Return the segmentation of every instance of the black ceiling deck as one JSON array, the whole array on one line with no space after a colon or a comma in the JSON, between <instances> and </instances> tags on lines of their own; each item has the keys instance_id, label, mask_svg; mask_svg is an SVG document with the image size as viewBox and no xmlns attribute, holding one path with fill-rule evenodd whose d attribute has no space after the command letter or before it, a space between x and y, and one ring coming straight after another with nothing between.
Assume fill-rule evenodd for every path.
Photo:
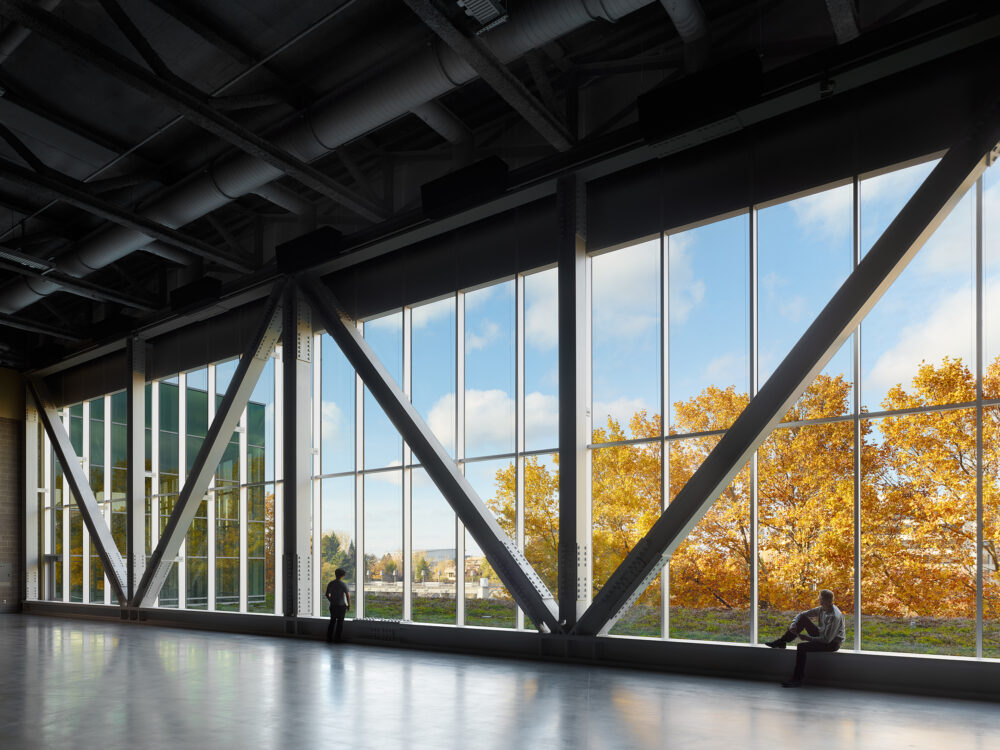
<instances>
[{"instance_id":1,"label":"black ceiling deck","mask_svg":"<svg viewBox=\"0 0 1000 750\"><path fill-rule=\"evenodd\" d=\"M169 292L207 275L223 280L224 289L236 289L275 273L268 228L285 235L310 223L333 226L347 237L376 237L420 217L419 184L470 161L498 155L522 174L572 162L608 143L634 138L635 106L600 106L609 89L625 77L639 89L686 76L692 65L663 5L655 1L614 24L597 20L539 49L531 66L524 58L509 63L510 72L534 95L554 106L556 116L580 139L569 153L560 156L489 86L478 78L443 95L436 101L471 132L471 145L460 163L458 150L413 114L396 118L311 162L321 177L378 206L379 218L364 218L300 178L285 174L274 183L311 206L312 216L301 219L256 194L243 195L175 230L243 266L242 272L188 252L169 258L136 251L84 277L87 283L145 303L141 307L60 290L14 313L0 315L0 365L22 369L37 368L170 315ZM0 158L15 166L0 169L0 299L26 276L2 249L58 264L86 240L108 229L108 221L22 175L27 170L88 194L130 215L237 151L232 143L181 115L172 100L139 89L69 44L35 31L0 60ZM201 0L65 0L51 12L81 40L100 45L150 75L171 82L263 141L313 109L364 88L381 72L399 66L438 39L401 0ZM797 64L839 47L825 0L700 0L708 21L710 45L706 66L749 51L757 53L765 73L781 70L793 83ZM861 0L857 5L860 42L929 12L960 20L975 11L976 3L899 0ZM12 16L33 2L0 1L0 30L10 31ZM893 50L889 41L866 52L873 57ZM512 20L526 0L508 0ZM437 4L455 17L454 0Z\"/></svg>"}]
</instances>

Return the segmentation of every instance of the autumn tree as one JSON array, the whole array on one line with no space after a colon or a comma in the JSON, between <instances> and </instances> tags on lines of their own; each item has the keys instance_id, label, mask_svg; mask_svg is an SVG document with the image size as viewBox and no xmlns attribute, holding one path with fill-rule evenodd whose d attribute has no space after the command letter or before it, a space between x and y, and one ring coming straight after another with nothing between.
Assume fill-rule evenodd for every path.
<instances>
[{"instance_id":1,"label":"autumn tree","mask_svg":"<svg viewBox=\"0 0 1000 750\"><path fill-rule=\"evenodd\" d=\"M866 612L883 615L971 616L974 612L976 455L975 409L967 408L883 417L880 421L860 419L863 582ZM854 420L819 423L811 420L849 416L852 387L842 376L819 375L757 452L758 559L759 606L784 611L810 607L819 587L835 589L842 609L852 610L854 573ZM626 429L612 417L593 433L593 578L596 591L660 515L662 471L660 416L637 412ZM750 608L752 552L750 471L743 468L674 553L670 565L672 606L739 609ZM671 435L698 435L667 440L669 498L676 496L749 401L746 393L710 386L693 398L675 404ZM558 526L558 474L534 458L525 459L525 555L552 588L557 580ZM1000 407L987 407L984 416L984 556L988 616L1000 618L1000 582L997 575L1000 528ZM975 377L961 361L947 358L937 366L924 363L908 388L895 386L880 405L888 411L975 401ZM516 475L513 463L498 472L495 496L488 501L504 529L513 537L516 508ZM1000 358L984 374L985 393L1000 393ZM651 586L639 604L659 604L659 586ZM601 448L597 445L636 439L641 442Z\"/></svg>"}]
</instances>

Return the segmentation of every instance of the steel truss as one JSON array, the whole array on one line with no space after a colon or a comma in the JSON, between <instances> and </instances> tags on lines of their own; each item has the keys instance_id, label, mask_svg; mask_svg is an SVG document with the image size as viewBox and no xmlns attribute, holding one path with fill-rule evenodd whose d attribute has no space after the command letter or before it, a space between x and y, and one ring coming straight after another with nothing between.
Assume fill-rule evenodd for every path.
<instances>
[{"instance_id":1,"label":"steel truss","mask_svg":"<svg viewBox=\"0 0 1000 750\"><path fill-rule=\"evenodd\" d=\"M27 379L28 390L37 407L38 414L63 469L63 475L75 499L79 510L104 568L105 574L119 603L124 607L128 601L126 584L127 572L125 561L119 551L101 511L82 467L80 458L76 454L44 379L33 375Z\"/></svg>"},{"instance_id":2,"label":"steel truss","mask_svg":"<svg viewBox=\"0 0 1000 750\"><path fill-rule=\"evenodd\" d=\"M488 560L517 603L542 631L556 632L561 631L554 598L516 544L510 539L400 388L392 379L333 294L311 276L303 275L296 282L324 327L340 348L456 514L480 546Z\"/></svg>"},{"instance_id":3,"label":"steel truss","mask_svg":"<svg viewBox=\"0 0 1000 750\"><path fill-rule=\"evenodd\" d=\"M677 548L781 420L783 416L846 341L927 240L987 168L987 156L1000 139L1000 103L995 95L988 97L973 132L953 145L783 360L654 525L626 556L579 620L573 633L579 635L606 634L659 574Z\"/></svg>"},{"instance_id":4,"label":"steel truss","mask_svg":"<svg viewBox=\"0 0 1000 750\"><path fill-rule=\"evenodd\" d=\"M131 600L132 607L148 607L154 604L200 505L207 491L231 436L236 427L262 371L271 355L281 331L281 302L286 283L278 282L266 302L257 332L243 352L236 370L185 481L169 519Z\"/></svg>"}]
</instances>

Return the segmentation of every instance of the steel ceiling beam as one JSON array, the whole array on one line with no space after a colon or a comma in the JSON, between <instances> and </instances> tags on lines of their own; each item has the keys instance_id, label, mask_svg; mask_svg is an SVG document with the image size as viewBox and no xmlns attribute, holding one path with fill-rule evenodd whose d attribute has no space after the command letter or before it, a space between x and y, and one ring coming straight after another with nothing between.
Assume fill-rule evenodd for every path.
<instances>
[{"instance_id":1,"label":"steel ceiling beam","mask_svg":"<svg viewBox=\"0 0 1000 750\"><path fill-rule=\"evenodd\" d=\"M50 170L40 173L4 159L0 159L0 175L23 186L44 189L55 195L61 200L90 213L192 253L225 267L243 273L250 273L253 269L246 263L221 253L210 245L180 231L173 229L93 195L73 181Z\"/></svg>"},{"instance_id":2,"label":"steel ceiling beam","mask_svg":"<svg viewBox=\"0 0 1000 750\"><path fill-rule=\"evenodd\" d=\"M131 600L131 605L148 607L154 604L226 449L232 435L280 335L282 314L281 303L286 283L282 281L275 284L263 308L263 313L256 333L243 352L235 373L217 410L203 443L196 456L157 545L153 551Z\"/></svg>"},{"instance_id":3,"label":"steel ceiling beam","mask_svg":"<svg viewBox=\"0 0 1000 750\"><path fill-rule=\"evenodd\" d=\"M563 123L528 90L493 53L479 37L466 37L438 7L432 0L403 0L406 4L419 18L428 27L472 68L500 96L555 148L560 151L568 151L573 147L575 139Z\"/></svg>"},{"instance_id":4,"label":"steel ceiling beam","mask_svg":"<svg viewBox=\"0 0 1000 750\"><path fill-rule=\"evenodd\" d=\"M313 167L229 118L211 105L207 95L176 79L157 76L121 54L78 31L65 21L22 0L0 0L0 11L5 17L26 27L133 88L173 108L190 121L246 153L265 162L337 203L374 222L380 221L387 216L380 206L356 194Z\"/></svg>"},{"instance_id":5,"label":"steel ceiling beam","mask_svg":"<svg viewBox=\"0 0 1000 750\"><path fill-rule=\"evenodd\" d=\"M986 168L988 155L1000 139L1000 105L996 90L982 100L987 104L973 114L974 131L954 144L853 271L645 536L636 544L595 597L593 603L580 618L573 632L580 635L604 634L626 613L659 573L673 553L811 383Z\"/></svg>"},{"instance_id":6,"label":"steel ceiling beam","mask_svg":"<svg viewBox=\"0 0 1000 750\"><path fill-rule=\"evenodd\" d=\"M68 277L55 270L41 271L30 268L17 262L13 262L3 258L21 254L0 246L0 269L8 271L22 276L56 284L69 293L99 302L109 302L151 313L159 309L146 301L85 280Z\"/></svg>"},{"instance_id":7,"label":"steel ceiling beam","mask_svg":"<svg viewBox=\"0 0 1000 750\"><path fill-rule=\"evenodd\" d=\"M307 299L315 316L334 340L454 511L482 549L488 560L517 603L539 628L557 632L561 630L553 596L522 553L500 526L496 519L405 395L376 356L336 297L311 274L304 274L295 281Z\"/></svg>"},{"instance_id":8,"label":"steel ceiling beam","mask_svg":"<svg viewBox=\"0 0 1000 750\"><path fill-rule=\"evenodd\" d=\"M21 318L0 312L0 326L51 336L72 343L84 342L85 338L76 333L71 332L65 329L30 320L25 320Z\"/></svg>"},{"instance_id":9,"label":"steel ceiling beam","mask_svg":"<svg viewBox=\"0 0 1000 750\"><path fill-rule=\"evenodd\" d=\"M62 467L64 477L75 499L82 518L88 530L114 594L123 607L127 602L126 585L127 569L123 558L99 507L83 469L45 383L40 377L30 376L27 380L27 387L37 407L41 421Z\"/></svg>"}]
</instances>

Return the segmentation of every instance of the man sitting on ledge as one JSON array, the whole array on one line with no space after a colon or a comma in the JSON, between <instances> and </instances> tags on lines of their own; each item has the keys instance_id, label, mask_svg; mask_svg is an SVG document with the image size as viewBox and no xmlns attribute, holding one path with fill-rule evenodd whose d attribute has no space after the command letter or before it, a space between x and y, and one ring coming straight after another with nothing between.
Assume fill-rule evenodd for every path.
<instances>
[{"instance_id":1,"label":"man sitting on ledge","mask_svg":"<svg viewBox=\"0 0 1000 750\"><path fill-rule=\"evenodd\" d=\"M798 637L804 641L798 644L794 672L791 680L782 683L783 687L801 687L808 652L833 652L838 650L845 638L845 622L843 614L833 603L834 593L826 588L819 591L819 602L820 606L800 613L795 617L788 629L781 637L765 644L772 648L786 648L786 644L793 641ZM818 625L812 621L813 616L818 619Z\"/></svg>"}]
</instances>

